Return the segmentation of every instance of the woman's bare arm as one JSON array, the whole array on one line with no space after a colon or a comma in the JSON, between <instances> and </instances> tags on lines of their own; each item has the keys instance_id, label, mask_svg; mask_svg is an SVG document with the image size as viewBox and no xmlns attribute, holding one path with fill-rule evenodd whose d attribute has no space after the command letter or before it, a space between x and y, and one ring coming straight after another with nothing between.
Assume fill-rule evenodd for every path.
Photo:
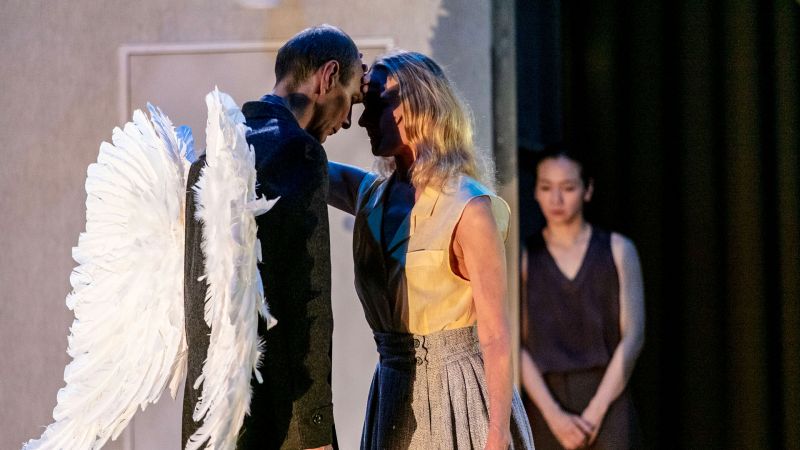
<instances>
[{"instance_id":1,"label":"woman's bare arm","mask_svg":"<svg viewBox=\"0 0 800 450\"><path fill-rule=\"evenodd\" d=\"M593 442L609 407L625 388L644 343L645 317L643 282L638 254L632 241L614 232L611 239L612 254L618 273L620 288L620 322L621 340L614 352L596 393L581 416L596 427L590 442Z\"/></svg>"},{"instance_id":2,"label":"woman's bare arm","mask_svg":"<svg viewBox=\"0 0 800 450\"><path fill-rule=\"evenodd\" d=\"M487 197L477 197L468 203L456 228L454 244L455 252L462 254L467 277L470 281L476 307L479 341L483 356L489 399L489 430L486 448L506 449L510 442L510 416L512 392L510 330L505 298L507 289L506 278L505 248L491 209L491 200Z\"/></svg>"}]
</instances>

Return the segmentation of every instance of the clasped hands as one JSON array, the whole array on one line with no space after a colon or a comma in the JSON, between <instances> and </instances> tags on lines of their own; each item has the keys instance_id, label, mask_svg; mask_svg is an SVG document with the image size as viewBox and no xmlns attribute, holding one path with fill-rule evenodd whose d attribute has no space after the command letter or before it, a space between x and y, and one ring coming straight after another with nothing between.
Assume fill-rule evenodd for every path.
<instances>
[{"instance_id":1,"label":"clasped hands","mask_svg":"<svg viewBox=\"0 0 800 450\"><path fill-rule=\"evenodd\" d=\"M588 409L581 415L573 414L560 409L551 414L551 416L546 419L551 430L561 445L567 449L578 449L587 447L593 444L597 437L602 419L602 416L595 418L593 412Z\"/></svg>"}]
</instances>

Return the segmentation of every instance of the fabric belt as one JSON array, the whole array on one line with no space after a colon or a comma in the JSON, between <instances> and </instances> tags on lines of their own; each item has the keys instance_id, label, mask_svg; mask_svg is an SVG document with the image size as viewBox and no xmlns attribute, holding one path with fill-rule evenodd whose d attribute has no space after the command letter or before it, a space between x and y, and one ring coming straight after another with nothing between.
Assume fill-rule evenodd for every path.
<instances>
[{"instance_id":1,"label":"fabric belt","mask_svg":"<svg viewBox=\"0 0 800 450\"><path fill-rule=\"evenodd\" d=\"M380 364L399 370L414 370L418 366L437 366L480 353L476 327L472 326L450 330L446 330L424 335L405 333L377 332L373 333L380 359Z\"/></svg>"}]
</instances>

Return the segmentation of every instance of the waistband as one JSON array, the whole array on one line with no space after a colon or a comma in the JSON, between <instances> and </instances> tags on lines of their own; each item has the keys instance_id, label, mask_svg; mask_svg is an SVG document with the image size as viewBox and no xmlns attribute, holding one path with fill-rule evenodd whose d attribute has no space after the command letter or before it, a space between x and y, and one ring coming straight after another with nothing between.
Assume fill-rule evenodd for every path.
<instances>
[{"instance_id":1,"label":"waistband","mask_svg":"<svg viewBox=\"0 0 800 450\"><path fill-rule=\"evenodd\" d=\"M480 350L476 327L472 326L450 330L446 330L425 335L402 333L373 332L380 358L380 364L389 366L398 369L408 369L424 365L440 365L473 355L480 355Z\"/></svg>"}]
</instances>

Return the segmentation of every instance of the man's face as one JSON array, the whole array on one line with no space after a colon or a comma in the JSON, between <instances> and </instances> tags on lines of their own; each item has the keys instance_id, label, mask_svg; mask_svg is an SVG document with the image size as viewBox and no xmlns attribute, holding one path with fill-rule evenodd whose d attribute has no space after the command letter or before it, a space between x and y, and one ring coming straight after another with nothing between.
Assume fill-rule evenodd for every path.
<instances>
[{"instance_id":1,"label":"man's face","mask_svg":"<svg viewBox=\"0 0 800 450\"><path fill-rule=\"evenodd\" d=\"M362 97L361 88L363 73L363 65L360 61L347 83L342 83L339 73L333 75L333 86L322 96L317 100L317 111L308 126L307 131L318 139L322 144L328 136L334 134L341 128L348 129L350 125L352 105L361 102Z\"/></svg>"}]
</instances>

